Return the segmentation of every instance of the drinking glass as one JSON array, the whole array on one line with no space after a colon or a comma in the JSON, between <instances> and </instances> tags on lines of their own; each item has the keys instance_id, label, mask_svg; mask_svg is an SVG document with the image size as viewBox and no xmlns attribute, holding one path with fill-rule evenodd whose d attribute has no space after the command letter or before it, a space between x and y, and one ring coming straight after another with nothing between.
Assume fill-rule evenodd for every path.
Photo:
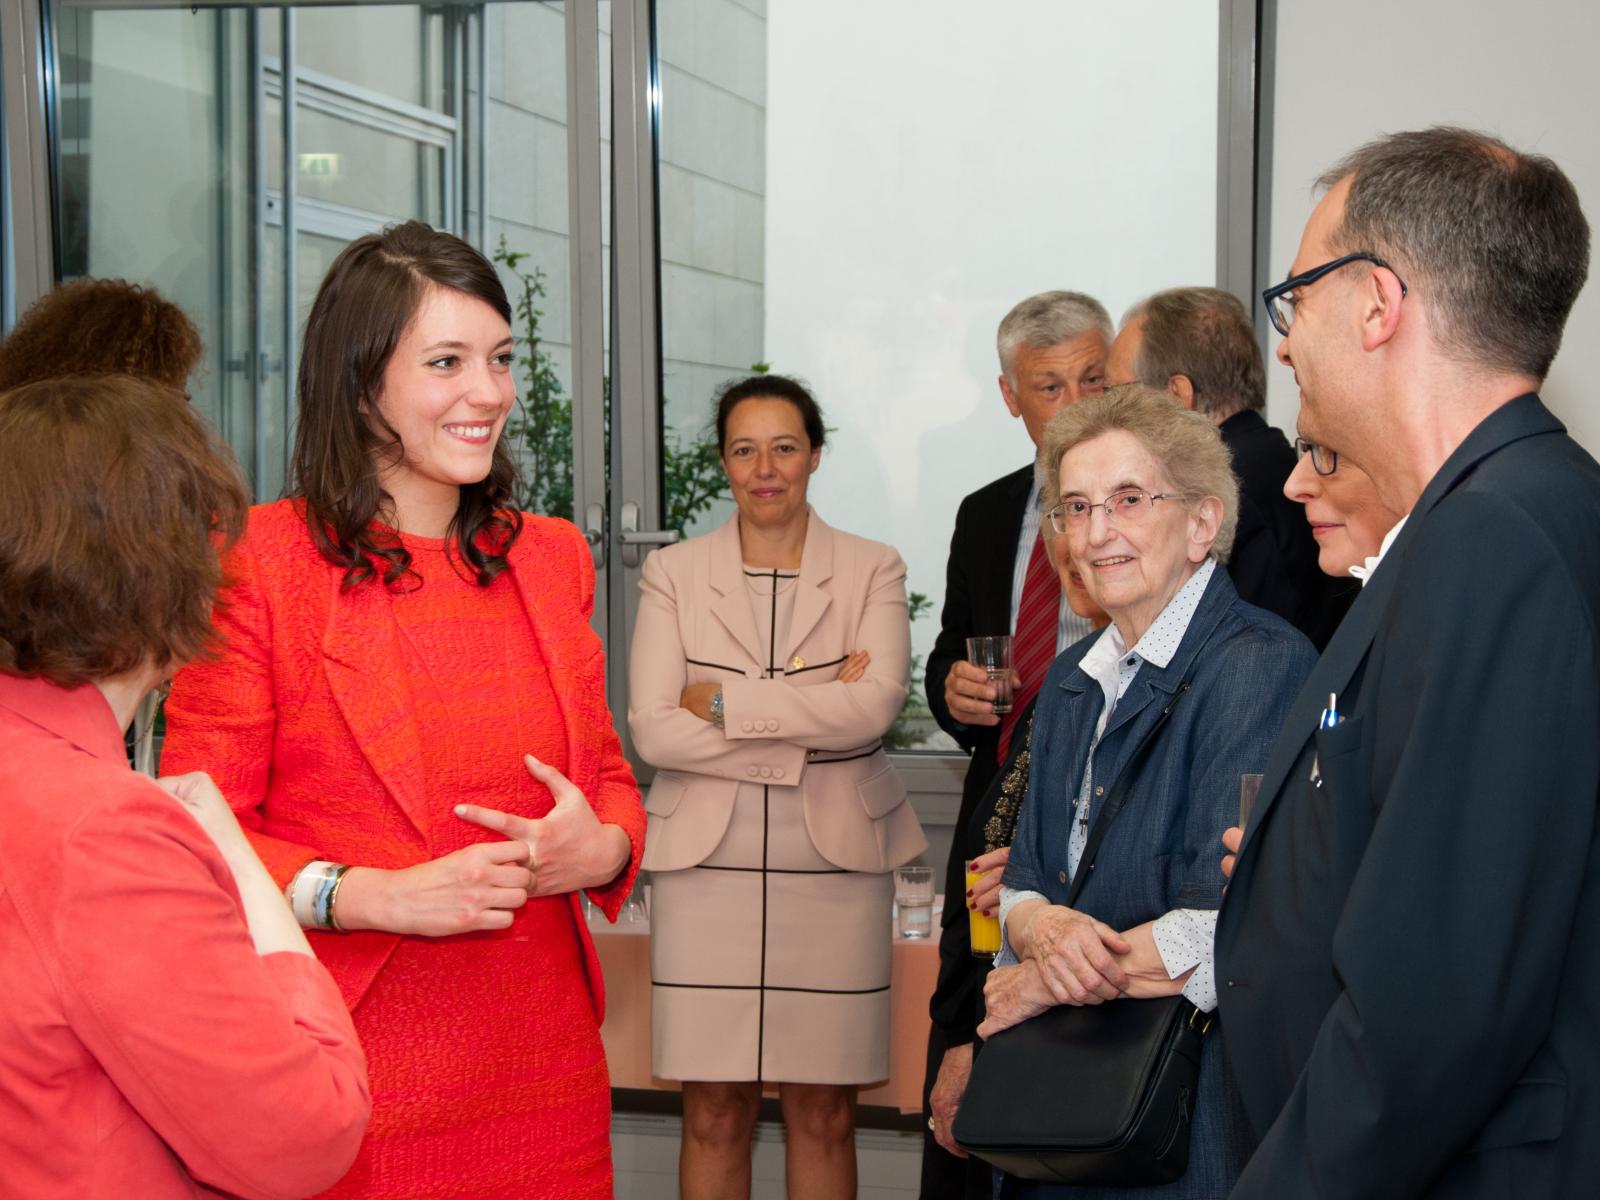
<instances>
[{"instance_id":1,"label":"drinking glass","mask_svg":"<svg viewBox=\"0 0 1600 1200\"><path fill-rule=\"evenodd\" d=\"M1011 713L1013 702L1012 649L1012 635L971 636L966 640L968 660L986 672L989 683L998 690L993 710L996 715Z\"/></svg>"},{"instance_id":2,"label":"drinking glass","mask_svg":"<svg viewBox=\"0 0 1600 1200\"><path fill-rule=\"evenodd\" d=\"M896 934L905 939L925 939L931 936L934 893L932 868L927 866L897 867L895 874Z\"/></svg>"}]
</instances>

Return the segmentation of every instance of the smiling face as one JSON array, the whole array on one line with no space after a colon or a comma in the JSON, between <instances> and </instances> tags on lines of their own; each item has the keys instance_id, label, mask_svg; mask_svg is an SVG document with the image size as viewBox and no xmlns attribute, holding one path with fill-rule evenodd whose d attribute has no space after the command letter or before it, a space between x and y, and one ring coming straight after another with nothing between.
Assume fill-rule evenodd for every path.
<instances>
[{"instance_id":1,"label":"smiling face","mask_svg":"<svg viewBox=\"0 0 1600 1200\"><path fill-rule=\"evenodd\" d=\"M1326 575L1347 577L1349 567L1362 565L1367 558L1378 554L1383 538L1400 518L1383 504L1370 477L1346 457L1341 457L1333 474L1325 476L1316 474L1309 453L1301 458L1285 484L1285 495L1305 507L1305 514L1319 547L1319 567Z\"/></svg>"},{"instance_id":2,"label":"smiling face","mask_svg":"<svg viewBox=\"0 0 1600 1200\"><path fill-rule=\"evenodd\" d=\"M785 399L756 395L738 402L727 416L722 462L742 522L761 528L779 529L804 516L809 478L819 465L821 449L811 447L799 408Z\"/></svg>"},{"instance_id":3,"label":"smiling face","mask_svg":"<svg viewBox=\"0 0 1600 1200\"><path fill-rule=\"evenodd\" d=\"M505 320L485 301L454 291L430 286L386 365L376 409L400 438L402 453L397 461L386 457L380 472L380 484L393 500L398 527L418 533L437 528L431 514L456 512L460 486L481 482L491 470L494 447L515 399L511 331Z\"/></svg>"},{"instance_id":4,"label":"smiling face","mask_svg":"<svg viewBox=\"0 0 1600 1200\"><path fill-rule=\"evenodd\" d=\"M1001 391L1011 415L1022 418L1031 440L1037 446L1050 419L1062 408L1086 397L1101 394L1105 389L1106 340L1098 331L1092 331L1046 348L1018 346L1012 354L1010 377L1000 376Z\"/></svg>"},{"instance_id":5,"label":"smiling face","mask_svg":"<svg viewBox=\"0 0 1600 1200\"><path fill-rule=\"evenodd\" d=\"M1182 499L1160 500L1112 520L1099 502L1120 491L1135 488L1153 495L1177 490L1161 465L1132 433L1115 429L1076 444L1061 457L1059 468L1059 499L1083 499L1093 505L1085 522L1069 526L1064 538L1068 555L1083 579L1087 592L1111 617L1131 648L1208 555L1220 522L1221 502L1209 497L1187 506Z\"/></svg>"}]
</instances>

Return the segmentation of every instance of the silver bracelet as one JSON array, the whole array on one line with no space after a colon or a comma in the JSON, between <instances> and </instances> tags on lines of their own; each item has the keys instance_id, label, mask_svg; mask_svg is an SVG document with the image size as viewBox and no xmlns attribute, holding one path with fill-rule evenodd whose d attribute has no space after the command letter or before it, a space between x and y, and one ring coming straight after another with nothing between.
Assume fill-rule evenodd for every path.
<instances>
[{"instance_id":1,"label":"silver bracelet","mask_svg":"<svg viewBox=\"0 0 1600 1200\"><path fill-rule=\"evenodd\" d=\"M719 729L725 729L724 693L720 686L709 701L709 708L711 716L711 722Z\"/></svg>"}]
</instances>

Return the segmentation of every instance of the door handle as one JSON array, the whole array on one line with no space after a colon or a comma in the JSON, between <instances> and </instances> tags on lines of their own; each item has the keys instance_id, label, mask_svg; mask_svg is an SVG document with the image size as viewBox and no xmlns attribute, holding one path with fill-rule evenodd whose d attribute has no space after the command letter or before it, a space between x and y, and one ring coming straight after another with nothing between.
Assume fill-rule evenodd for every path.
<instances>
[{"instance_id":1,"label":"door handle","mask_svg":"<svg viewBox=\"0 0 1600 1200\"><path fill-rule=\"evenodd\" d=\"M591 550L596 569L601 569L604 565L604 506L598 503L591 503L586 506L582 533Z\"/></svg>"},{"instance_id":2,"label":"door handle","mask_svg":"<svg viewBox=\"0 0 1600 1200\"><path fill-rule=\"evenodd\" d=\"M627 501L621 507L618 539L622 547L622 559L624 567L637 567L643 559L639 546L672 544L680 540L681 534L676 530L642 530L638 528L641 511L637 502Z\"/></svg>"}]
</instances>

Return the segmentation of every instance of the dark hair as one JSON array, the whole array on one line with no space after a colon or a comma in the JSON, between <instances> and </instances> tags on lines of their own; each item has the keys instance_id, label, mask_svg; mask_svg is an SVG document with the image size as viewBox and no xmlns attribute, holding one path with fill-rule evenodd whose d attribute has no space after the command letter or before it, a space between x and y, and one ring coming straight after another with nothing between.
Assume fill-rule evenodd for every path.
<instances>
[{"instance_id":1,"label":"dark hair","mask_svg":"<svg viewBox=\"0 0 1600 1200\"><path fill-rule=\"evenodd\" d=\"M788 402L799 411L811 449L821 449L825 443L826 433L820 406L810 392L800 381L788 376L770 373L758 373L731 381L719 388L715 397L714 422L719 454L725 449L727 424L733 409L743 401L756 398L772 398Z\"/></svg>"},{"instance_id":2,"label":"dark hair","mask_svg":"<svg viewBox=\"0 0 1600 1200\"><path fill-rule=\"evenodd\" d=\"M219 553L240 536L249 500L230 450L211 433L181 391L130 376L46 379L0 395L0 673L45 678L65 688L119 675L148 663L162 669L193 659L208 649L213 639L212 614L221 575Z\"/></svg>"},{"instance_id":3,"label":"dark hair","mask_svg":"<svg viewBox=\"0 0 1600 1200\"><path fill-rule=\"evenodd\" d=\"M1153 295L1140 307L1145 323L1134 366L1141 383L1164 390L1172 374L1186 375L1194 389L1194 409L1218 420L1244 410L1261 410L1265 404L1265 367L1248 312L1235 295L1212 287L1173 288Z\"/></svg>"},{"instance_id":4,"label":"dark hair","mask_svg":"<svg viewBox=\"0 0 1600 1200\"><path fill-rule=\"evenodd\" d=\"M1364 250L1381 256L1428 307L1440 347L1459 361L1543 379L1559 347L1567 317L1588 275L1589 229L1573 185L1556 164L1544 156L1523 154L1487 134L1451 126L1388 135L1358 148L1323 175L1318 183L1329 188L1349 176L1351 182L1342 223L1331 236L1339 252Z\"/></svg>"},{"instance_id":5,"label":"dark hair","mask_svg":"<svg viewBox=\"0 0 1600 1200\"><path fill-rule=\"evenodd\" d=\"M315 545L326 560L343 568L346 590L378 577L389 587L410 571L411 555L396 536L373 528L373 521L392 513L392 498L380 487L380 460L404 454L399 436L380 413L377 403L388 363L431 286L480 298L510 323L513 315L503 285L491 264L467 242L414 220L351 241L334 261L320 287L307 321L298 377L299 417L293 456L293 494L304 501L306 519ZM449 529L457 554L484 587L506 568L506 557L521 529L522 519L513 502L517 466L502 441L495 445L490 473L482 482L461 486L459 504Z\"/></svg>"},{"instance_id":6,"label":"dark hair","mask_svg":"<svg viewBox=\"0 0 1600 1200\"><path fill-rule=\"evenodd\" d=\"M84 279L66 283L32 303L0 346L0 390L8 390L33 381L67 375L127 374L183 390L203 351L200 334L184 311L154 290L119 279Z\"/></svg>"}]
</instances>

